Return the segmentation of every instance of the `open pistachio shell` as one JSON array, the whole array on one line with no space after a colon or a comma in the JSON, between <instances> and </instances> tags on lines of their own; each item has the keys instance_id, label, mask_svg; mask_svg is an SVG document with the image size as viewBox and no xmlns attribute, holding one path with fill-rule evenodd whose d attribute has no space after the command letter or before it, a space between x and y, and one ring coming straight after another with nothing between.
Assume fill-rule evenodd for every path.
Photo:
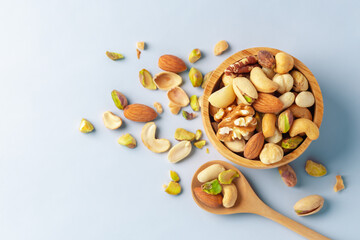
<instances>
[{"instance_id":1,"label":"open pistachio shell","mask_svg":"<svg viewBox=\"0 0 360 240\"><path fill-rule=\"evenodd\" d=\"M323 207L324 203L324 198L318 195L311 195L309 196L308 196L299 200L294 206L294 210L298 216L303 216L311 215L319 211Z\"/></svg>"},{"instance_id":2,"label":"open pistachio shell","mask_svg":"<svg viewBox=\"0 0 360 240\"><path fill-rule=\"evenodd\" d=\"M175 87L168 91L167 95L169 100L174 104L178 106L183 107L187 106L190 102L189 98L185 91L181 88L179 87Z\"/></svg>"},{"instance_id":3,"label":"open pistachio shell","mask_svg":"<svg viewBox=\"0 0 360 240\"><path fill-rule=\"evenodd\" d=\"M254 100L258 98L258 94L256 89L251 82L246 78L242 77L238 77L233 80L233 89L237 97L241 102L242 103L247 105L251 105L251 104Z\"/></svg>"},{"instance_id":4,"label":"open pistachio shell","mask_svg":"<svg viewBox=\"0 0 360 240\"><path fill-rule=\"evenodd\" d=\"M161 72L155 75L153 80L158 88L161 90L166 90L166 91L178 86L181 85L182 81L182 77L179 75L175 73L164 71L165 72Z\"/></svg>"}]
</instances>

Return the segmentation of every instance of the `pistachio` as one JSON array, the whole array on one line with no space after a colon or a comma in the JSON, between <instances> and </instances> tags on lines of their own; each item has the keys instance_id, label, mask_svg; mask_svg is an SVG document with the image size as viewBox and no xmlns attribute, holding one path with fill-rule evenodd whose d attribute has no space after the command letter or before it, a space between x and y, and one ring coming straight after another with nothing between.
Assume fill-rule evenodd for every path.
<instances>
[{"instance_id":1,"label":"pistachio","mask_svg":"<svg viewBox=\"0 0 360 240\"><path fill-rule=\"evenodd\" d=\"M190 113L184 110L182 112L182 116L187 120L191 120L197 117L198 116L194 113Z\"/></svg>"},{"instance_id":2,"label":"pistachio","mask_svg":"<svg viewBox=\"0 0 360 240\"><path fill-rule=\"evenodd\" d=\"M115 106L121 110L123 110L128 104L127 98L120 92L116 90L113 90L111 93L112 98L114 102Z\"/></svg>"},{"instance_id":3,"label":"pistachio","mask_svg":"<svg viewBox=\"0 0 360 240\"><path fill-rule=\"evenodd\" d=\"M157 87L154 82L153 78L149 71L145 69L143 69L139 71L139 78L140 82L143 86L144 87L151 90L156 90L157 88Z\"/></svg>"},{"instance_id":4,"label":"pistachio","mask_svg":"<svg viewBox=\"0 0 360 240\"><path fill-rule=\"evenodd\" d=\"M214 180L207 182L201 185L202 190L207 193L213 195L218 195L222 190L221 184L219 183L218 179L214 179Z\"/></svg>"},{"instance_id":5,"label":"pistachio","mask_svg":"<svg viewBox=\"0 0 360 240\"><path fill-rule=\"evenodd\" d=\"M287 133L290 129L293 122L293 116L292 112L288 109L287 109L280 114L278 118L278 126L279 130L283 133Z\"/></svg>"},{"instance_id":6,"label":"pistachio","mask_svg":"<svg viewBox=\"0 0 360 240\"><path fill-rule=\"evenodd\" d=\"M161 104L158 102L154 102L154 105L153 103L155 110L156 108L157 113L161 114L162 112L163 114L163 109Z\"/></svg>"},{"instance_id":7,"label":"pistachio","mask_svg":"<svg viewBox=\"0 0 360 240\"><path fill-rule=\"evenodd\" d=\"M186 141L191 141L195 140L196 136L195 134L186 130L182 128L177 128L175 132L175 135L174 136L176 140L181 141L188 140Z\"/></svg>"},{"instance_id":8,"label":"pistachio","mask_svg":"<svg viewBox=\"0 0 360 240\"><path fill-rule=\"evenodd\" d=\"M220 55L225 51L228 49L228 43L224 40L219 41L215 46L214 49L214 55L216 56Z\"/></svg>"},{"instance_id":9,"label":"pistachio","mask_svg":"<svg viewBox=\"0 0 360 240\"><path fill-rule=\"evenodd\" d=\"M210 152L209 148L206 148L206 153L209 154Z\"/></svg>"},{"instance_id":10,"label":"pistachio","mask_svg":"<svg viewBox=\"0 0 360 240\"><path fill-rule=\"evenodd\" d=\"M164 186L166 194L167 193L173 195L177 195L181 193L181 185L178 183L173 181L172 180L169 184Z\"/></svg>"},{"instance_id":11,"label":"pistachio","mask_svg":"<svg viewBox=\"0 0 360 240\"><path fill-rule=\"evenodd\" d=\"M200 139L202 136L202 132L199 128L198 130L196 130L195 136L195 140L200 140Z\"/></svg>"},{"instance_id":12,"label":"pistachio","mask_svg":"<svg viewBox=\"0 0 360 240\"><path fill-rule=\"evenodd\" d=\"M187 106L190 102L189 98L185 91L182 88L178 87L174 87L167 92L167 96L170 101L171 102L175 105L182 107L183 107Z\"/></svg>"},{"instance_id":13,"label":"pistachio","mask_svg":"<svg viewBox=\"0 0 360 240\"><path fill-rule=\"evenodd\" d=\"M267 164L272 164L280 161L283 157L284 153L283 149L279 146L273 143L268 143L266 144L265 144L259 156L260 159L262 163Z\"/></svg>"},{"instance_id":14,"label":"pistachio","mask_svg":"<svg viewBox=\"0 0 360 240\"><path fill-rule=\"evenodd\" d=\"M182 82L182 77L176 73L164 71L165 72L161 72L155 75L153 81L156 86L161 90L171 90L171 89L179 86Z\"/></svg>"},{"instance_id":15,"label":"pistachio","mask_svg":"<svg viewBox=\"0 0 360 240\"><path fill-rule=\"evenodd\" d=\"M233 80L233 89L236 95L241 102L246 105L251 105L253 101L257 99L258 98L258 94L255 87L253 85L247 78L242 77L238 77Z\"/></svg>"},{"instance_id":16,"label":"pistachio","mask_svg":"<svg viewBox=\"0 0 360 240\"><path fill-rule=\"evenodd\" d=\"M289 187L294 187L297 183L297 177L295 172L291 166L287 164L277 168L281 177L285 184Z\"/></svg>"},{"instance_id":17,"label":"pistachio","mask_svg":"<svg viewBox=\"0 0 360 240\"><path fill-rule=\"evenodd\" d=\"M119 136L118 142L119 144L127 147L133 149L131 148L135 148L137 144L135 138L131 135L128 133L126 134L125 134L120 137Z\"/></svg>"},{"instance_id":18,"label":"pistachio","mask_svg":"<svg viewBox=\"0 0 360 240\"><path fill-rule=\"evenodd\" d=\"M207 82L210 78L213 72L214 71L209 71L211 72L206 73L203 79L203 82L201 86L203 88L205 88Z\"/></svg>"},{"instance_id":19,"label":"pistachio","mask_svg":"<svg viewBox=\"0 0 360 240\"><path fill-rule=\"evenodd\" d=\"M196 95L194 95L190 97L190 104L191 108L195 111L199 111L200 108L199 105L198 99Z\"/></svg>"},{"instance_id":20,"label":"pistachio","mask_svg":"<svg viewBox=\"0 0 360 240\"><path fill-rule=\"evenodd\" d=\"M342 176L341 175L337 175L336 178L336 184L334 186L334 191L337 192L342 190L346 187L345 186L343 182Z\"/></svg>"},{"instance_id":21,"label":"pistachio","mask_svg":"<svg viewBox=\"0 0 360 240\"><path fill-rule=\"evenodd\" d=\"M107 127L109 129L115 129L119 128L122 124L122 120L121 118L110 111L105 111L103 115L103 120L105 127Z\"/></svg>"},{"instance_id":22,"label":"pistachio","mask_svg":"<svg viewBox=\"0 0 360 240\"><path fill-rule=\"evenodd\" d=\"M206 141L205 140L202 140L195 142L194 145L196 148L201 149L206 145Z\"/></svg>"},{"instance_id":23,"label":"pistachio","mask_svg":"<svg viewBox=\"0 0 360 240\"><path fill-rule=\"evenodd\" d=\"M324 165L321 164L313 161L311 160L307 160L305 168L306 171L310 176L319 177L326 175L327 171Z\"/></svg>"},{"instance_id":24,"label":"pistachio","mask_svg":"<svg viewBox=\"0 0 360 240\"><path fill-rule=\"evenodd\" d=\"M300 107L306 107L304 108L310 107L315 103L315 99L313 94L311 92L307 91L302 91L304 92L301 92L296 96L295 101L296 105L298 105Z\"/></svg>"},{"instance_id":25,"label":"pistachio","mask_svg":"<svg viewBox=\"0 0 360 240\"><path fill-rule=\"evenodd\" d=\"M106 54L110 59L115 61L116 60L123 59L124 57L123 55L119 53L106 51Z\"/></svg>"},{"instance_id":26,"label":"pistachio","mask_svg":"<svg viewBox=\"0 0 360 240\"><path fill-rule=\"evenodd\" d=\"M324 203L324 198L319 195L311 195L301 199L294 205L294 209L297 215L302 216L304 216L311 215L319 211L323 207Z\"/></svg>"},{"instance_id":27,"label":"pistachio","mask_svg":"<svg viewBox=\"0 0 360 240\"><path fill-rule=\"evenodd\" d=\"M308 90L308 81L304 75L300 72L296 70L292 70L290 73L293 78L294 82L293 90L297 92L305 91Z\"/></svg>"},{"instance_id":28,"label":"pistachio","mask_svg":"<svg viewBox=\"0 0 360 240\"><path fill-rule=\"evenodd\" d=\"M189 61L190 63L194 63L200 59L201 57L201 53L199 49L194 49L190 52L189 57Z\"/></svg>"},{"instance_id":29,"label":"pistachio","mask_svg":"<svg viewBox=\"0 0 360 240\"><path fill-rule=\"evenodd\" d=\"M218 164L213 164L206 168L201 171L197 176L198 181L202 183L212 180L218 177L218 176L221 172L225 171L225 169L222 165Z\"/></svg>"},{"instance_id":30,"label":"pistachio","mask_svg":"<svg viewBox=\"0 0 360 240\"><path fill-rule=\"evenodd\" d=\"M171 177L172 181L177 182L181 181L180 180L179 176L175 171L171 170L170 171L170 179Z\"/></svg>"},{"instance_id":31,"label":"pistachio","mask_svg":"<svg viewBox=\"0 0 360 240\"><path fill-rule=\"evenodd\" d=\"M233 141L228 141L224 142L225 146L231 150L232 151L237 153L242 152L244 151L245 147L245 140L243 138L241 139L242 140L236 139Z\"/></svg>"},{"instance_id":32,"label":"pistachio","mask_svg":"<svg viewBox=\"0 0 360 240\"><path fill-rule=\"evenodd\" d=\"M189 78L193 86L193 87L197 87L201 86L203 79L202 73L197 69L193 67L192 67L189 72Z\"/></svg>"},{"instance_id":33,"label":"pistachio","mask_svg":"<svg viewBox=\"0 0 360 240\"><path fill-rule=\"evenodd\" d=\"M139 50L144 50L145 48L145 42L144 41L140 41L139 43L138 41L136 45Z\"/></svg>"},{"instance_id":34,"label":"pistachio","mask_svg":"<svg viewBox=\"0 0 360 240\"><path fill-rule=\"evenodd\" d=\"M238 177L240 176L238 172L237 171L233 169L228 169L230 170L226 170L220 173L218 177L220 183L223 184L231 184L234 178Z\"/></svg>"},{"instance_id":35,"label":"pistachio","mask_svg":"<svg viewBox=\"0 0 360 240\"><path fill-rule=\"evenodd\" d=\"M181 109L181 106L175 104L171 102L169 102L168 106L170 110L171 113L175 115L177 115Z\"/></svg>"},{"instance_id":36,"label":"pistachio","mask_svg":"<svg viewBox=\"0 0 360 240\"><path fill-rule=\"evenodd\" d=\"M89 133L93 131L94 129L94 127L91 122L86 119L83 118L81 121L80 126L79 128L80 132L85 133Z\"/></svg>"},{"instance_id":37,"label":"pistachio","mask_svg":"<svg viewBox=\"0 0 360 240\"><path fill-rule=\"evenodd\" d=\"M192 146L190 141L181 141L173 147L171 148L168 154L168 158L169 162L174 163L176 163L182 160L187 157L190 153L192 149Z\"/></svg>"},{"instance_id":38,"label":"pistachio","mask_svg":"<svg viewBox=\"0 0 360 240\"><path fill-rule=\"evenodd\" d=\"M295 137L284 139L283 139L281 144L282 148L287 149L294 149L298 147L303 140L303 138L299 136L295 136Z\"/></svg>"}]
</instances>

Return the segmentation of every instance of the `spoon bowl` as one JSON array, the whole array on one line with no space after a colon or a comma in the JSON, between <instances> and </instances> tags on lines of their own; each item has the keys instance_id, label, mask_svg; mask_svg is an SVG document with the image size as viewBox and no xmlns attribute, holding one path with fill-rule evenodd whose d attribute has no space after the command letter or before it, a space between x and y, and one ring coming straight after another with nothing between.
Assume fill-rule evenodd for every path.
<instances>
[{"instance_id":1,"label":"spoon bowl","mask_svg":"<svg viewBox=\"0 0 360 240\"><path fill-rule=\"evenodd\" d=\"M272 209L263 202L257 195L253 190L244 175L236 167L229 163L218 160L214 160L216 161L211 161L204 164L196 171L192 179L191 185L192 195L194 200L199 207L211 213L223 215L241 213L251 213L263 216L277 222L299 234L303 236L308 239L319 239L323 240L328 238L281 214ZM236 186L238 191L238 197L235 204L232 208L223 208L225 207L213 208L209 207L202 203L195 195L194 190L196 187L200 187L202 183L199 182L197 178L198 174L203 170L213 164L220 164L224 166L226 170L230 169L234 169L239 173L239 177L234 179L233 182Z\"/></svg>"}]
</instances>

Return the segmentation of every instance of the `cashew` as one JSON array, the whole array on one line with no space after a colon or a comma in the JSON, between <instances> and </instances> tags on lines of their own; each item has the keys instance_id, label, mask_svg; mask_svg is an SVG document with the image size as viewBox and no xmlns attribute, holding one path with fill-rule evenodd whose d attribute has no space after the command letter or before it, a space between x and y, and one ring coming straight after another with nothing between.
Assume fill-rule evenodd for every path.
<instances>
[{"instance_id":1,"label":"cashew","mask_svg":"<svg viewBox=\"0 0 360 240\"><path fill-rule=\"evenodd\" d=\"M264 138L268 138L273 136L275 133L275 126L277 118L275 114L272 114L268 113L264 115L262 121L262 129L264 136Z\"/></svg>"},{"instance_id":2,"label":"cashew","mask_svg":"<svg viewBox=\"0 0 360 240\"><path fill-rule=\"evenodd\" d=\"M292 138L293 137L302 133L305 133L310 140L316 140L319 136L319 129L317 125L312 121L308 119L304 118L295 119L290 129L289 134Z\"/></svg>"},{"instance_id":3,"label":"cashew","mask_svg":"<svg viewBox=\"0 0 360 240\"><path fill-rule=\"evenodd\" d=\"M237 190L236 186L232 183L230 184L228 184L222 185L223 200L222 202L224 207L226 208L230 208L234 206L236 202L238 193Z\"/></svg>"},{"instance_id":4,"label":"cashew","mask_svg":"<svg viewBox=\"0 0 360 240\"><path fill-rule=\"evenodd\" d=\"M190 153L192 149L192 145L190 141L182 141L180 142L171 148L168 154L168 158L169 162L174 163L176 163L182 160L187 157Z\"/></svg>"},{"instance_id":5,"label":"cashew","mask_svg":"<svg viewBox=\"0 0 360 240\"><path fill-rule=\"evenodd\" d=\"M197 177L198 181L202 183L212 180L218 177L219 174L223 171L225 171L225 169L222 165L218 164L214 164L206 168L199 173Z\"/></svg>"},{"instance_id":6,"label":"cashew","mask_svg":"<svg viewBox=\"0 0 360 240\"><path fill-rule=\"evenodd\" d=\"M103 121L106 128L111 129L115 129L119 128L122 124L122 120L121 118L110 111L107 111L103 113Z\"/></svg>"},{"instance_id":7,"label":"cashew","mask_svg":"<svg viewBox=\"0 0 360 240\"><path fill-rule=\"evenodd\" d=\"M147 148L153 152L157 153L166 152L170 147L170 141L166 139L157 139L155 138L156 126L154 122L150 122L146 124L145 124L143 128L142 127L141 137L142 141Z\"/></svg>"},{"instance_id":8,"label":"cashew","mask_svg":"<svg viewBox=\"0 0 360 240\"><path fill-rule=\"evenodd\" d=\"M243 138L240 140L236 139L233 141L224 142L224 143L228 149L229 148L231 151L235 152L240 153L238 152L243 152L245 148L245 141Z\"/></svg>"},{"instance_id":9,"label":"cashew","mask_svg":"<svg viewBox=\"0 0 360 240\"><path fill-rule=\"evenodd\" d=\"M236 96L233 90L233 86L234 85L230 84L228 85L213 93L212 93L208 99L208 100L211 104L212 105L219 108L224 108L228 106L232 103L233 103L236 97Z\"/></svg>"},{"instance_id":10,"label":"cashew","mask_svg":"<svg viewBox=\"0 0 360 240\"><path fill-rule=\"evenodd\" d=\"M257 67L256 67L250 71L250 79L253 84L255 87L259 92L270 93L275 92L279 87L279 85L275 82L268 78L261 68Z\"/></svg>"}]
</instances>

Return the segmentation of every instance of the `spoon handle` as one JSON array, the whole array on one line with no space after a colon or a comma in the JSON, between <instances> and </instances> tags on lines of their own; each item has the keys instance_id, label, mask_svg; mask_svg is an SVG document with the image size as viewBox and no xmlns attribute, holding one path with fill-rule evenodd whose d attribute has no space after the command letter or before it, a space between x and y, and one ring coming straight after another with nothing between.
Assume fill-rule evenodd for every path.
<instances>
[{"instance_id":1,"label":"spoon handle","mask_svg":"<svg viewBox=\"0 0 360 240\"><path fill-rule=\"evenodd\" d=\"M316 240L330 240L330 239L301 224L279 213L272 209L268 206L264 204L264 207L263 207L257 211L253 212L256 214L263 216L272 220L280 224L301 235L307 239Z\"/></svg>"}]
</instances>

